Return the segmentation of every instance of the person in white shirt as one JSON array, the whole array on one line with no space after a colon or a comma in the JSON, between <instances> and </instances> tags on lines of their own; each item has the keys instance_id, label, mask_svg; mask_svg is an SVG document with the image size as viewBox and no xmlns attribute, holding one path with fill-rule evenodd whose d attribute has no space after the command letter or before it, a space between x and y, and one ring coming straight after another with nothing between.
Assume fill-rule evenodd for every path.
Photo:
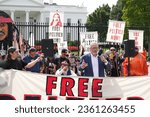
<instances>
[{"instance_id":1,"label":"person in white shirt","mask_svg":"<svg viewBox=\"0 0 150 117\"><path fill-rule=\"evenodd\" d=\"M55 75L60 76L60 75L64 75L77 76L74 72L75 71L70 70L70 66L68 62L67 61L63 61L62 63L61 61L61 67L56 71Z\"/></svg>"},{"instance_id":2,"label":"person in white shirt","mask_svg":"<svg viewBox=\"0 0 150 117\"><path fill-rule=\"evenodd\" d=\"M100 57L98 54L98 44L96 43L92 43L90 46L90 53L85 55L81 57L81 62L80 69L82 72L83 76L99 77L105 77L105 73L104 70L109 68L110 66L110 65L107 60L106 60L104 56L101 55Z\"/></svg>"}]
</instances>

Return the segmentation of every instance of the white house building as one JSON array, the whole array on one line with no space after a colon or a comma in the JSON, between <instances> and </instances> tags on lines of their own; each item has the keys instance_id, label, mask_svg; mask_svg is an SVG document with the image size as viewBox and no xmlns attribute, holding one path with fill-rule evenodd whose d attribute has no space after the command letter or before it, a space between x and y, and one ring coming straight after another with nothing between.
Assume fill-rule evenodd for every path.
<instances>
[{"instance_id":1,"label":"white house building","mask_svg":"<svg viewBox=\"0 0 150 117\"><path fill-rule=\"evenodd\" d=\"M57 10L64 13L64 23L77 23L78 19L81 23L85 23L87 18L87 9L88 8L84 7L69 5L57 5L57 4L52 2L52 0L49 0L49 3L44 3L44 0L0 0L0 10L2 10L9 14L14 21L15 22L34 22L32 21L41 22L48 22L49 20L49 18L50 12L54 11L58 11Z\"/></svg>"},{"instance_id":2,"label":"white house building","mask_svg":"<svg viewBox=\"0 0 150 117\"><path fill-rule=\"evenodd\" d=\"M44 0L0 0L0 9L10 15L13 21L16 22L30 22L39 23L37 22L44 23L49 23L50 17L50 12L59 11L64 13L64 23L76 23L76 25L79 20L81 22L79 23L85 24L87 19L87 8L82 6L66 5L58 5L51 0L49 0L49 3L45 3ZM26 26L27 27L21 27L20 31L23 35L23 37L29 41L31 41L40 40L48 37L47 35L49 31L44 29L44 34L42 29L34 30L33 28L35 27L30 28ZM73 40L71 41L77 40L78 36L78 34L77 29L74 30L70 28L68 29L64 29L64 40Z\"/></svg>"}]
</instances>

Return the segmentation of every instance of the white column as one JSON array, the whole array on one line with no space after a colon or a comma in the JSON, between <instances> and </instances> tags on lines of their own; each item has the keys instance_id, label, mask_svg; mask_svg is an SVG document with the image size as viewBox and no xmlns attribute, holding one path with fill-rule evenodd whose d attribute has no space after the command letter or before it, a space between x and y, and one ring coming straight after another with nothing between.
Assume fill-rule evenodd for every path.
<instances>
[{"instance_id":1,"label":"white column","mask_svg":"<svg viewBox=\"0 0 150 117\"><path fill-rule=\"evenodd\" d=\"M39 12L41 13L40 16L40 22L42 22L43 24L44 20L44 12L43 11Z\"/></svg>"},{"instance_id":2,"label":"white column","mask_svg":"<svg viewBox=\"0 0 150 117\"><path fill-rule=\"evenodd\" d=\"M26 13L26 22L29 22L29 12L31 11L25 11Z\"/></svg>"},{"instance_id":3,"label":"white column","mask_svg":"<svg viewBox=\"0 0 150 117\"><path fill-rule=\"evenodd\" d=\"M11 11L11 18L14 22L14 12L16 11L12 10Z\"/></svg>"},{"instance_id":4,"label":"white column","mask_svg":"<svg viewBox=\"0 0 150 117\"><path fill-rule=\"evenodd\" d=\"M25 37L28 41L29 37L29 30L27 25L25 33ZM29 21L29 12L31 11L25 11L26 13L26 21L24 22L28 23Z\"/></svg>"}]
</instances>

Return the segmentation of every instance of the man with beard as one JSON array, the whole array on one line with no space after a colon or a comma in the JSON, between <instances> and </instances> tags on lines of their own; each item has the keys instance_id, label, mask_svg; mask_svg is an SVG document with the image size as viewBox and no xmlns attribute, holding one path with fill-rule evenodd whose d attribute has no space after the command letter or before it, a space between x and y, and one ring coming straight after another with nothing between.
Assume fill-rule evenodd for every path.
<instances>
[{"instance_id":1,"label":"man with beard","mask_svg":"<svg viewBox=\"0 0 150 117\"><path fill-rule=\"evenodd\" d=\"M92 43L90 46L90 53L86 54L81 57L81 64L79 70L80 68L80 70L83 74L83 76L98 77L105 77L105 69L111 68L110 67L110 66L108 62L104 57L104 56L101 55L100 57L98 54L98 44L96 43Z\"/></svg>"}]
</instances>

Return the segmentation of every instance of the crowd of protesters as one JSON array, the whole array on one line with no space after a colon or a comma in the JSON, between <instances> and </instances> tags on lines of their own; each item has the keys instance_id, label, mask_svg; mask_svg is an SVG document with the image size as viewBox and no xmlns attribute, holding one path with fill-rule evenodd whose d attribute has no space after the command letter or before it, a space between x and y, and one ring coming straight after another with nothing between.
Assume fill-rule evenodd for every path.
<instances>
[{"instance_id":1,"label":"crowd of protesters","mask_svg":"<svg viewBox=\"0 0 150 117\"><path fill-rule=\"evenodd\" d=\"M22 47L28 46L22 44L19 48L18 45L20 44L13 44L14 46L9 47L7 51L7 55L0 60L0 67L4 68L5 69L11 69L24 70L39 73L51 74L56 75L64 75L79 76L100 77L117 77L128 76L129 69L128 68L128 58L124 56L124 51L118 53L115 47L111 47L111 48L104 52L103 49L98 47L98 44L94 43L93 42L90 46L90 52L82 55L83 56L77 56L70 52L66 49L62 49L61 51L61 55L56 57L47 57L45 58L43 53L36 51L35 47L31 47L26 51L20 47ZM130 58L130 76L141 76L148 75L148 66L146 62L146 56L144 52L143 53L139 53L137 48L135 46L135 53L134 57Z\"/></svg>"},{"instance_id":2,"label":"crowd of protesters","mask_svg":"<svg viewBox=\"0 0 150 117\"><path fill-rule=\"evenodd\" d=\"M97 43L92 43L90 46L90 51L88 52L84 52L85 49L82 45L81 48L80 56L76 56L72 53L70 52L66 49L62 49L61 51L61 55L58 57L52 56L54 57L44 57L44 54L40 51L38 52L34 47L30 47L28 43L19 32L15 25L14 23L13 25L11 18L5 12L1 11L0 12L0 19L1 17L0 24L0 67L4 68L5 69L11 69L24 70L32 72L59 75L85 76L94 77L108 77L133 76L141 76L148 75L148 66L146 62L146 50L142 51L144 52L140 54L138 48L135 48L135 54L134 56L130 58L130 68L128 67L129 61L129 59L124 57L124 52L117 51L115 47L111 47L111 48L104 52L102 47L100 49Z\"/></svg>"}]
</instances>

